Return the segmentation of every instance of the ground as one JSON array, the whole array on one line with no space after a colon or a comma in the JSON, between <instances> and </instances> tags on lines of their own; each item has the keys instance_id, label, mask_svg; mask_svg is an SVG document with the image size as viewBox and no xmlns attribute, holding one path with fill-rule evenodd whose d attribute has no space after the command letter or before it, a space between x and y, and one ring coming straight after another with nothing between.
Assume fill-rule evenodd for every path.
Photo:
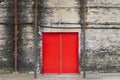
<instances>
[{"instance_id":1,"label":"ground","mask_svg":"<svg viewBox=\"0 0 120 80\"><path fill-rule=\"evenodd\" d=\"M34 75L32 74L20 74L16 73L18 74L0 74L0 80L120 80L120 73L106 73L102 74L104 73L97 74L99 73L94 74L96 73L93 74L89 73L88 75L87 73L87 78L85 79L82 78L82 74L80 75L41 75L39 74L37 79L34 79Z\"/></svg>"}]
</instances>

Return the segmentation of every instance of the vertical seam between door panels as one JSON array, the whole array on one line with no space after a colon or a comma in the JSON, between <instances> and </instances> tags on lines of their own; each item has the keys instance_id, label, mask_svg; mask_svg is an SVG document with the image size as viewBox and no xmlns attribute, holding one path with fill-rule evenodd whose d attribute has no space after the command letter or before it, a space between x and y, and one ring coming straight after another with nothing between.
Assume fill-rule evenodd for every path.
<instances>
[{"instance_id":1,"label":"vertical seam between door panels","mask_svg":"<svg viewBox=\"0 0 120 80\"><path fill-rule=\"evenodd\" d=\"M80 58L79 54L80 50L79 52L79 45L80 47L79 43L80 45L79 38L79 33L77 33L77 59L78 57L77 66L78 64L77 68L77 72L79 75L80 71L80 69L79 68L80 66L79 61L80 63L79 58Z\"/></svg>"},{"instance_id":2,"label":"vertical seam between door panels","mask_svg":"<svg viewBox=\"0 0 120 80\"><path fill-rule=\"evenodd\" d=\"M62 34L60 32L60 74L62 74Z\"/></svg>"}]
</instances>

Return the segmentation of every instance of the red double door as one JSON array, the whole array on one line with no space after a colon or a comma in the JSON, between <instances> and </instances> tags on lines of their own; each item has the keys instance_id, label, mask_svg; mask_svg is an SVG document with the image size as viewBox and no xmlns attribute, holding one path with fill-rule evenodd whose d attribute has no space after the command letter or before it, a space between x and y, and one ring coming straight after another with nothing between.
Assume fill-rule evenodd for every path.
<instances>
[{"instance_id":1,"label":"red double door","mask_svg":"<svg viewBox=\"0 0 120 80\"><path fill-rule=\"evenodd\" d=\"M45 74L72 74L76 73L77 75L78 71L78 33L43 33L42 48L42 73Z\"/></svg>"}]
</instances>

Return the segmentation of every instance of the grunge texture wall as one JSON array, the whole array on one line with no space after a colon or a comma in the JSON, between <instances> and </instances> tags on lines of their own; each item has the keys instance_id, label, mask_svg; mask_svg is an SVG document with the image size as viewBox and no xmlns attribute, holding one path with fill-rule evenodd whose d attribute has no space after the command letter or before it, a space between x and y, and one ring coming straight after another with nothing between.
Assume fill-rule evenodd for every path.
<instances>
[{"instance_id":1,"label":"grunge texture wall","mask_svg":"<svg viewBox=\"0 0 120 80\"><path fill-rule=\"evenodd\" d=\"M85 51L87 55L86 60L86 69L87 71L100 72L120 72L120 20L120 0L86 0L87 2L86 13L85 11L86 17L86 27L85 34L86 32L85 43ZM79 35L81 36L81 25L83 17L81 16L83 13L81 9L82 4L83 5L81 0L38 0L38 22L39 32L79 32ZM34 16L35 16L34 12L35 8L35 4L34 0L18 0L18 14L19 18L18 19L19 23L18 50L18 62L19 71L25 71L23 70L31 71L33 70L35 62L35 55L34 48L35 44L34 37ZM13 0L1 0L0 3L0 70L7 70L11 68L13 68L13 62L14 46L13 48L14 40L14 12L13 14L14 8L14 4ZM79 42L80 42L79 46L80 64L80 70L82 70L81 59L82 54L81 49L82 45L81 44L81 38L80 36L79 38ZM42 47L41 44L41 35L39 42L40 47ZM40 55L42 56L41 53L40 51ZM6 8L9 7L11 8Z\"/></svg>"}]
</instances>

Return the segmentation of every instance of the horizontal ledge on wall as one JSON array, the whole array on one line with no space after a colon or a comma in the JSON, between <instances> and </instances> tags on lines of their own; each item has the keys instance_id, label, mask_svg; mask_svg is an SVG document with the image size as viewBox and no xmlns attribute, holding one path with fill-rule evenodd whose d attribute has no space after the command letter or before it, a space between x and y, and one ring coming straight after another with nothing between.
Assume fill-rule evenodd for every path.
<instances>
[{"instance_id":1,"label":"horizontal ledge on wall","mask_svg":"<svg viewBox=\"0 0 120 80\"><path fill-rule=\"evenodd\" d=\"M86 6L86 8L120 8L120 6L116 7L118 6ZM58 8L62 9L71 8L78 8L76 9L82 8L82 6L80 7L37 7L40 8L51 9Z\"/></svg>"},{"instance_id":2,"label":"horizontal ledge on wall","mask_svg":"<svg viewBox=\"0 0 120 80\"><path fill-rule=\"evenodd\" d=\"M5 9L3 8L7 9L5 8L10 9L8 8L12 9L15 7L0 7L1 8Z\"/></svg>"},{"instance_id":3,"label":"horizontal ledge on wall","mask_svg":"<svg viewBox=\"0 0 120 80\"><path fill-rule=\"evenodd\" d=\"M20 25L34 25L34 23L18 23L17 25L19 26ZM0 25L16 25L13 23L0 23Z\"/></svg>"},{"instance_id":4,"label":"horizontal ledge on wall","mask_svg":"<svg viewBox=\"0 0 120 80\"><path fill-rule=\"evenodd\" d=\"M111 23L113 22L109 23L91 23L87 22L84 24L89 25L120 25L120 23ZM84 23L81 22L79 23L51 23L51 25L82 25ZM35 23L24 23L20 22L22 23L18 23L18 25L22 25L31 24L33 25ZM14 25L14 23L0 23L1 24L7 25L12 24ZM42 25L38 23L39 26L43 26L45 24L42 24Z\"/></svg>"},{"instance_id":5,"label":"horizontal ledge on wall","mask_svg":"<svg viewBox=\"0 0 120 80\"><path fill-rule=\"evenodd\" d=\"M39 26L42 28L46 28L59 29L81 29L81 27L57 27L45 26Z\"/></svg>"},{"instance_id":6,"label":"horizontal ledge on wall","mask_svg":"<svg viewBox=\"0 0 120 80\"><path fill-rule=\"evenodd\" d=\"M39 26L42 28L46 28L59 29L82 29L82 27L57 27L45 26ZM120 29L120 27L86 27L86 29Z\"/></svg>"},{"instance_id":7,"label":"horizontal ledge on wall","mask_svg":"<svg viewBox=\"0 0 120 80\"><path fill-rule=\"evenodd\" d=\"M120 25L120 23L113 23L115 22L107 23L108 22L104 23L97 23L87 22L84 24L89 25ZM60 22L62 23L49 23L52 25L71 25L69 24L74 25L82 25L83 23L82 22L76 23L66 23ZM41 26L45 24L37 24Z\"/></svg>"},{"instance_id":8,"label":"horizontal ledge on wall","mask_svg":"<svg viewBox=\"0 0 120 80\"><path fill-rule=\"evenodd\" d=\"M120 25L120 23L109 22L103 23L96 23L92 22L94 23L90 22L85 22L86 25ZM82 24L80 25L84 24L81 22L77 24ZM67 23L63 23L61 24L65 24ZM70 24L70 23L69 22L69 24Z\"/></svg>"},{"instance_id":9,"label":"horizontal ledge on wall","mask_svg":"<svg viewBox=\"0 0 120 80\"><path fill-rule=\"evenodd\" d=\"M120 8L120 6L87 6L87 8Z\"/></svg>"},{"instance_id":10,"label":"horizontal ledge on wall","mask_svg":"<svg viewBox=\"0 0 120 80\"><path fill-rule=\"evenodd\" d=\"M18 25L34 25L34 23L18 23Z\"/></svg>"},{"instance_id":11,"label":"horizontal ledge on wall","mask_svg":"<svg viewBox=\"0 0 120 80\"><path fill-rule=\"evenodd\" d=\"M86 22L86 25L120 25L120 23L110 22L100 23L96 23L92 22L94 23L90 22ZM81 22L81 24L82 24L82 23Z\"/></svg>"},{"instance_id":12,"label":"horizontal ledge on wall","mask_svg":"<svg viewBox=\"0 0 120 80\"><path fill-rule=\"evenodd\" d=\"M18 23L18 25L34 25L34 23ZM11 25L9 24L13 25L16 23L0 23L0 25Z\"/></svg>"},{"instance_id":13,"label":"horizontal ledge on wall","mask_svg":"<svg viewBox=\"0 0 120 80\"><path fill-rule=\"evenodd\" d=\"M14 23L0 23L0 25L14 25Z\"/></svg>"},{"instance_id":14,"label":"horizontal ledge on wall","mask_svg":"<svg viewBox=\"0 0 120 80\"><path fill-rule=\"evenodd\" d=\"M18 6L18 10L22 10L29 9L35 9L35 7L28 7Z\"/></svg>"},{"instance_id":15,"label":"horizontal ledge on wall","mask_svg":"<svg viewBox=\"0 0 120 80\"><path fill-rule=\"evenodd\" d=\"M86 27L86 29L120 29L120 27Z\"/></svg>"},{"instance_id":16,"label":"horizontal ledge on wall","mask_svg":"<svg viewBox=\"0 0 120 80\"><path fill-rule=\"evenodd\" d=\"M88 6L85 8L120 8L120 6L116 7L118 6ZM59 8L63 9L68 8L74 8L78 9L83 7L37 7L40 8L50 9ZM18 5L19 10L20 9L29 8L36 8L34 6L30 7L29 7ZM3 9L5 8L10 9L8 8L12 9L15 7L0 7L0 8L4 8Z\"/></svg>"}]
</instances>

